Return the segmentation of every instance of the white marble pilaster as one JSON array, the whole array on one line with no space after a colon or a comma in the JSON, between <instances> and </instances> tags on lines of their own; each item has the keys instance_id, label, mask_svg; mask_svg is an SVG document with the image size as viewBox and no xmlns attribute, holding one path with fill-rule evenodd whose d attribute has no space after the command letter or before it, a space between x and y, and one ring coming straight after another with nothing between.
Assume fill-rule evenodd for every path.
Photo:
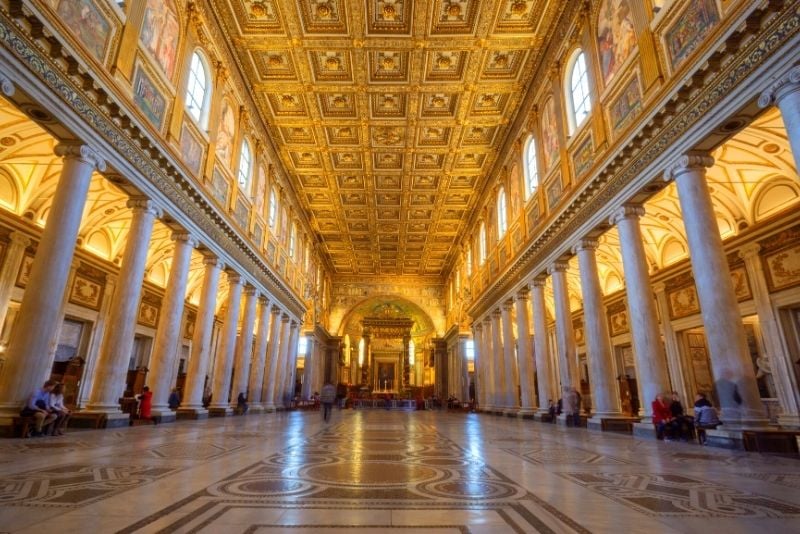
<instances>
[{"instance_id":1,"label":"white marble pilaster","mask_svg":"<svg viewBox=\"0 0 800 534\"><path fill-rule=\"evenodd\" d=\"M800 170L800 65L793 66L768 89L761 95L758 102L761 107L767 107L775 104L780 110L783 121L795 161L796 168Z\"/></svg>"},{"instance_id":2,"label":"white marble pilaster","mask_svg":"<svg viewBox=\"0 0 800 534\"><path fill-rule=\"evenodd\" d=\"M229 395L235 399L238 394L230 395L231 376L236 342L242 291L243 287L241 276L237 273L230 271L227 273L228 285L228 297L222 329L214 367L213 378L212 403L209 407L209 415L216 416L226 416L232 413L229 400Z\"/></svg>"},{"instance_id":3,"label":"white marble pilaster","mask_svg":"<svg viewBox=\"0 0 800 534\"><path fill-rule=\"evenodd\" d=\"M10 234L10 238L2 268L0 270L0 331L5 323L12 293L24 257L25 249L30 245L31 241L28 236L18 231L15 231Z\"/></svg>"},{"instance_id":4,"label":"white marble pilaster","mask_svg":"<svg viewBox=\"0 0 800 534\"><path fill-rule=\"evenodd\" d=\"M800 391L792 368L793 363L788 352L784 347L776 313L770 297L763 266L759 253L761 247L756 243L751 243L741 248L738 255L745 261L745 265L752 292L761 331L782 412L778 417L779 423L783 426L800 427Z\"/></svg>"},{"instance_id":5,"label":"white marble pilaster","mask_svg":"<svg viewBox=\"0 0 800 534\"><path fill-rule=\"evenodd\" d=\"M525 287L517 293L515 300L516 308L518 362L521 400L520 405L520 415L524 416L533 415L537 406L535 386L535 374L534 363L531 352L530 317L529 307L530 295L529 288Z\"/></svg>"},{"instance_id":6,"label":"white marble pilaster","mask_svg":"<svg viewBox=\"0 0 800 534\"><path fill-rule=\"evenodd\" d=\"M649 422L652 415L652 408L651 404L657 395L668 391L670 386L665 357L661 340L658 321L640 225L640 219L644 214L644 209L638 205L625 205L618 209L611 218L611 224L617 225L620 239L626 290L628 319L632 336L639 386L642 393L640 404L645 416L645 422Z\"/></svg>"},{"instance_id":7,"label":"white marble pilaster","mask_svg":"<svg viewBox=\"0 0 800 534\"><path fill-rule=\"evenodd\" d=\"M515 343L512 326L511 313L513 306L513 301L509 300L502 303L501 308L501 319L503 339L503 358L504 378L505 386L503 406L508 413L516 413L519 409L518 387L519 379L518 365L514 352Z\"/></svg>"},{"instance_id":8,"label":"white marble pilaster","mask_svg":"<svg viewBox=\"0 0 800 534\"><path fill-rule=\"evenodd\" d=\"M548 271L552 278L556 318L556 340L557 356L559 364L560 384L561 390L570 387L580 388L577 366L577 348L572 320L568 290L566 272L568 268L568 262L554 262Z\"/></svg>"},{"instance_id":9,"label":"white marble pilaster","mask_svg":"<svg viewBox=\"0 0 800 534\"><path fill-rule=\"evenodd\" d=\"M282 340L284 335L284 331L288 332L289 316L285 314L281 315L281 310L277 306L273 306L272 313L273 314L270 347L270 353L268 371L265 378L266 386L265 408L269 412L276 411L275 398L277 387Z\"/></svg>"},{"instance_id":10,"label":"white marble pilaster","mask_svg":"<svg viewBox=\"0 0 800 534\"><path fill-rule=\"evenodd\" d=\"M663 335L670 380L672 385L672 389L678 393L681 399L685 399L688 404L694 398L687 386L686 380L684 378L683 367L677 335L670 319L669 301L666 292L666 287L663 282L659 282L652 285L655 295L658 312L661 319L660 324Z\"/></svg>"},{"instance_id":11,"label":"white marble pilaster","mask_svg":"<svg viewBox=\"0 0 800 534\"><path fill-rule=\"evenodd\" d=\"M492 404L496 411L504 407L506 398L504 365L503 364L503 344L502 335L501 312L498 308L491 313L492 329L492 367L494 375L494 392Z\"/></svg>"},{"instance_id":12,"label":"white marble pilaster","mask_svg":"<svg viewBox=\"0 0 800 534\"><path fill-rule=\"evenodd\" d=\"M199 305L193 333L191 350L182 402L177 415L194 418L207 416L207 411L203 406L203 395L211 354L211 345L220 273L223 265L215 258L205 258L204 263L204 272Z\"/></svg>"},{"instance_id":13,"label":"white marble pilaster","mask_svg":"<svg viewBox=\"0 0 800 534\"><path fill-rule=\"evenodd\" d=\"M550 363L551 357L548 342L547 321L544 292L545 278L535 278L532 283L532 306L534 330L534 354L536 373L538 384L539 414L546 414L551 400L555 402L558 394L550 387Z\"/></svg>"},{"instance_id":14,"label":"white marble pilaster","mask_svg":"<svg viewBox=\"0 0 800 534\"><path fill-rule=\"evenodd\" d=\"M123 421L128 414L122 414L118 400L124 393L129 362L133 344L145 271L145 266L155 220L159 216L160 212L152 201L147 199L130 199L127 204L132 211L132 217L118 280L118 284L109 313L109 324L102 343L87 411L107 413L110 427L118 423L112 421Z\"/></svg>"},{"instance_id":15,"label":"white marble pilaster","mask_svg":"<svg viewBox=\"0 0 800 534\"><path fill-rule=\"evenodd\" d=\"M18 415L21 404L34 389L49 376L51 364L48 358L51 340L62 322L61 307L53 305L54 301L60 303L65 293L77 237L93 172L105 170L105 162L94 150L85 145L71 144L58 144L55 150L57 155L63 157L63 166L48 214L47 221L34 258L26 290L17 316L15 330L7 349L4 370L0 379L0 418L4 421ZM0 81L3 91L13 91L13 84Z\"/></svg>"},{"instance_id":16,"label":"white marble pilaster","mask_svg":"<svg viewBox=\"0 0 800 534\"><path fill-rule=\"evenodd\" d=\"M713 165L714 159L704 153L689 153L680 157L667 171L666 178L675 180L688 243L693 275L700 305L715 383L721 409L720 417L726 427L735 426L763 425L768 423L766 413L758 391L753 364L748 349L740 312L719 230L712 200L705 176L706 168Z\"/></svg>"},{"instance_id":17,"label":"white marble pilaster","mask_svg":"<svg viewBox=\"0 0 800 534\"><path fill-rule=\"evenodd\" d=\"M77 408L83 408L89 401L92 389L95 371L99 357L100 349L108 323L111 305L117 284L117 277L112 275L107 275L101 304L93 329L92 334L87 351L87 356L79 391L79 399L77 403Z\"/></svg>"},{"instance_id":18,"label":"white marble pilaster","mask_svg":"<svg viewBox=\"0 0 800 534\"><path fill-rule=\"evenodd\" d=\"M593 418L597 420L622 417L617 381L614 374L613 357L607 320L598 271L596 253L598 242L591 239L582 239L574 249L578 259L581 282L584 318L584 328L592 398Z\"/></svg>"},{"instance_id":19,"label":"white marble pilaster","mask_svg":"<svg viewBox=\"0 0 800 534\"><path fill-rule=\"evenodd\" d=\"M190 234L183 232L176 232L171 236L175 244L169 276L149 367L148 381L153 395L152 402L153 414L161 416L163 422L174 418L174 413L169 409L168 402L171 388L176 378L173 374L178 357L177 347L181 337L181 329L191 256L196 243Z\"/></svg>"},{"instance_id":20,"label":"white marble pilaster","mask_svg":"<svg viewBox=\"0 0 800 534\"><path fill-rule=\"evenodd\" d=\"M248 395L249 376L251 364L253 343L253 337L258 299L258 292L253 286L247 286L244 290L245 300L243 317L235 349L233 385L231 396L231 408L236 408L239 392Z\"/></svg>"},{"instance_id":21,"label":"white marble pilaster","mask_svg":"<svg viewBox=\"0 0 800 534\"><path fill-rule=\"evenodd\" d=\"M263 297L258 300L258 324L255 342L254 357L251 367L248 391L249 395L248 399L251 412L257 413L263 410L263 383L265 371L266 354L268 347L268 338L271 314L269 302Z\"/></svg>"}]
</instances>

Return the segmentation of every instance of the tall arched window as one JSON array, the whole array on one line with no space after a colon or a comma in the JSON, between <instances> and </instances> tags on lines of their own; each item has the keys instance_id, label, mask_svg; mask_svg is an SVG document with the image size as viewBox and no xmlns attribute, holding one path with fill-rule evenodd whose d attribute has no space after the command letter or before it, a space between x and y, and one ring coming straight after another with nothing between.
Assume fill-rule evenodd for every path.
<instances>
[{"instance_id":1,"label":"tall arched window","mask_svg":"<svg viewBox=\"0 0 800 534\"><path fill-rule=\"evenodd\" d=\"M292 223L291 228L289 235L288 254L290 258L294 259L295 255L296 228L296 224Z\"/></svg>"},{"instance_id":2,"label":"tall arched window","mask_svg":"<svg viewBox=\"0 0 800 534\"><path fill-rule=\"evenodd\" d=\"M245 138L242 143L237 177L238 181L239 187L246 191L248 190L250 184L252 172L252 156L250 144Z\"/></svg>"},{"instance_id":3,"label":"tall arched window","mask_svg":"<svg viewBox=\"0 0 800 534\"><path fill-rule=\"evenodd\" d=\"M186 109L190 115L201 128L205 129L207 125L209 105L211 93L210 80L206 61L199 51L195 51L192 55L190 66L189 75L186 93Z\"/></svg>"},{"instance_id":4,"label":"tall arched window","mask_svg":"<svg viewBox=\"0 0 800 534\"><path fill-rule=\"evenodd\" d=\"M278 205L277 196L273 187L270 192L269 200L268 215L268 224L270 228L275 229L275 225L277 220Z\"/></svg>"},{"instance_id":5,"label":"tall arched window","mask_svg":"<svg viewBox=\"0 0 800 534\"><path fill-rule=\"evenodd\" d=\"M508 224L507 219L507 209L506 196L504 188L500 187L497 200L497 217L498 239L502 238L506 233Z\"/></svg>"},{"instance_id":6,"label":"tall arched window","mask_svg":"<svg viewBox=\"0 0 800 534\"><path fill-rule=\"evenodd\" d=\"M533 135L529 136L524 149L524 172L526 188L525 189L525 200L529 199L531 195L535 192L538 186L539 177L538 176L538 169L536 157L536 143Z\"/></svg>"},{"instance_id":7,"label":"tall arched window","mask_svg":"<svg viewBox=\"0 0 800 534\"><path fill-rule=\"evenodd\" d=\"M567 81L567 100L569 104L569 117L570 134L572 134L583 122L591 111L591 102L588 73L584 51L578 49L573 56L569 71L569 75Z\"/></svg>"},{"instance_id":8,"label":"tall arched window","mask_svg":"<svg viewBox=\"0 0 800 534\"><path fill-rule=\"evenodd\" d=\"M479 264L483 265L486 259L487 253L487 242L486 227L484 222L481 222L479 233Z\"/></svg>"}]
</instances>

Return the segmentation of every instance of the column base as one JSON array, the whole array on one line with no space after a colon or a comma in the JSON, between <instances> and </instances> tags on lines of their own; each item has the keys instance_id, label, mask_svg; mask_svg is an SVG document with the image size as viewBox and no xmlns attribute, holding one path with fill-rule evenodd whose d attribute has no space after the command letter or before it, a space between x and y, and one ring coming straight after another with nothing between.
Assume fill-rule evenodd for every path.
<instances>
[{"instance_id":1,"label":"column base","mask_svg":"<svg viewBox=\"0 0 800 534\"><path fill-rule=\"evenodd\" d=\"M651 420L647 421L643 420L637 423L633 423L633 427L632 431L634 437L638 438L649 439L657 439L657 432L655 427Z\"/></svg>"},{"instance_id":2,"label":"column base","mask_svg":"<svg viewBox=\"0 0 800 534\"><path fill-rule=\"evenodd\" d=\"M260 405L251 405L249 408L248 413L251 414L261 414L265 413L265 409L262 405L258 404Z\"/></svg>"},{"instance_id":3,"label":"column base","mask_svg":"<svg viewBox=\"0 0 800 534\"><path fill-rule=\"evenodd\" d=\"M131 418L130 414L124 413L118 410L113 412L96 409L87 409L73 414L69 422L71 423L76 420L89 420L93 422L94 428L118 428L130 425Z\"/></svg>"},{"instance_id":4,"label":"column base","mask_svg":"<svg viewBox=\"0 0 800 534\"><path fill-rule=\"evenodd\" d=\"M519 410L518 408L504 408L503 411L505 416L508 417L517 417Z\"/></svg>"},{"instance_id":5,"label":"column base","mask_svg":"<svg viewBox=\"0 0 800 534\"><path fill-rule=\"evenodd\" d=\"M184 420L196 420L207 419L209 415L208 409L202 408L194 408L188 407L186 408L179 408L176 414L177 419Z\"/></svg>"},{"instance_id":6,"label":"column base","mask_svg":"<svg viewBox=\"0 0 800 534\"><path fill-rule=\"evenodd\" d=\"M574 418L564 413L557 416L557 423L559 426L572 427L576 427L574 423ZM587 419L585 415L581 414L579 422L577 426L578 427L585 427Z\"/></svg>"},{"instance_id":7,"label":"column base","mask_svg":"<svg viewBox=\"0 0 800 534\"><path fill-rule=\"evenodd\" d=\"M229 416L233 414L233 410L230 407L224 406L222 407L209 407L208 412L208 417L225 417Z\"/></svg>"},{"instance_id":8,"label":"column base","mask_svg":"<svg viewBox=\"0 0 800 534\"><path fill-rule=\"evenodd\" d=\"M633 434L633 424L639 422L638 418L627 417L622 415L608 414L610 415L595 415L587 419L587 428L594 431L617 432L629 434Z\"/></svg>"},{"instance_id":9,"label":"column base","mask_svg":"<svg viewBox=\"0 0 800 534\"><path fill-rule=\"evenodd\" d=\"M783 414L778 416L778 423L781 427L794 428L800 428L800 415L785 415Z\"/></svg>"},{"instance_id":10,"label":"column base","mask_svg":"<svg viewBox=\"0 0 800 534\"><path fill-rule=\"evenodd\" d=\"M155 409L151 411L152 416L159 418L159 423L169 423L174 422L178 419L176 413L170 409L162 410L157 410Z\"/></svg>"},{"instance_id":11,"label":"column base","mask_svg":"<svg viewBox=\"0 0 800 534\"><path fill-rule=\"evenodd\" d=\"M534 416L534 420L538 422L547 423L554 423L549 411L547 410L540 409L535 412Z\"/></svg>"},{"instance_id":12,"label":"column base","mask_svg":"<svg viewBox=\"0 0 800 534\"><path fill-rule=\"evenodd\" d=\"M269 404L265 406L264 405L263 409L265 413L272 413L276 412L276 407L273 405Z\"/></svg>"},{"instance_id":13,"label":"column base","mask_svg":"<svg viewBox=\"0 0 800 534\"><path fill-rule=\"evenodd\" d=\"M533 420L537 412L532 409L519 409L516 414L517 417L526 420Z\"/></svg>"}]
</instances>

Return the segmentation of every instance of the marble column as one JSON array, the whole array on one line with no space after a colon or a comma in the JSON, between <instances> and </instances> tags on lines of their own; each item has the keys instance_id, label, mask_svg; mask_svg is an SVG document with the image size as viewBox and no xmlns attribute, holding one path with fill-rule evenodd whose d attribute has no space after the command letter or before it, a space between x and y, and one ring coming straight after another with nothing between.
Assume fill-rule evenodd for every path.
<instances>
[{"instance_id":1,"label":"marble column","mask_svg":"<svg viewBox=\"0 0 800 534\"><path fill-rule=\"evenodd\" d=\"M275 379L275 388L273 392L273 403L276 408L280 409L284 409L283 400L283 394L287 360L289 352L289 348L292 326L292 322L288 314L285 318L286 322L282 328L276 374Z\"/></svg>"},{"instance_id":2,"label":"marble column","mask_svg":"<svg viewBox=\"0 0 800 534\"><path fill-rule=\"evenodd\" d=\"M305 356L304 357L304 364L301 397L304 401L310 399L312 394L312 387L314 364L314 360L317 342L316 337L309 337Z\"/></svg>"},{"instance_id":3,"label":"marble column","mask_svg":"<svg viewBox=\"0 0 800 534\"><path fill-rule=\"evenodd\" d=\"M485 383L485 389L486 401L483 407L488 411L492 411L496 406L495 395L496 397L496 384L495 380L496 368L496 358L493 349L494 345L492 324L491 311L483 320L484 357Z\"/></svg>"},{"instance_id":4,"label":"marble column","mask_svg":"<svg viewBox=\"0 0 800 534\"><path fill-rule=\"evenodd\" d=\"M410 336L404 336L402 340L403 342L403 359L402 357L403 368L402 372L403 380L402 386L404 389L410 387L410 374L411 372L409 356L410 344ZM439 381L440 379L437 372L436 380Z\"/></svg>"},{"instance_id":5,"label":"marble column","mask_svg":"<svg viewBox=\"0 0 800 534\"><path fill-rule=\"evenodd\" d=\"M294 398L294 391L296 382L297 360L297 356L300 328L301 324L293 320L290 326L290 334L286 367L286 377L284 380L284 389L282 397L284 401L285 408L290 408L292 399Z\"/></svg>"},{"instance_id":6,"label":"marble column","mask_svg":"<svg viewBox=\"0 0 800 534\"><path fill-rule=\"evenodd\" d=\"M485 355L483 345L483 328L481 322L477 322L473 325L474 369L473 380L475 393L475 397L473 401L482 409L486 401L485 393L484 364Z\"/></svg>"},{"instance_id":7,"label":"marble column","mask_svg":"<svg viewBox=\"0 0 800 534\"><path fill-rule=\"evenodd\" d=\"M586 347L592 398L593 415L592 419L599 422L603 419L617 418L622 417L620 401L614 369L613 356L607 319L599 277L596 254L598 243L592 239L583 239L574 249L578 259L581 282Z\"/></svg>"},{"instance_id":8,"label":"marble column","mask_svg":"<svg viewBox=\"0 0 800 534\"><path fill-rule=\"evenodd\" d=\"M547 414L550 400L555 402L558 397L556 392L550 388L550 362L551 358L548 341L547 328L547 321L544 292L545 279L540 277L533 280L532 285L532 306L534 330L534 354L536 374L538 384L539 414Z\"/></svg>"},{"instance_id":9,"label":"marble column","mask_svg":"<svg viewBox=\"0 0 800 534\"><path fill-rule=\"evenodd\" d=\"M253 335L259 294L253 286L247 286L244 290L245 297L244 312L240 330L235 349L233 376L233 385L230 404L232 409L236 407L239 393L244 393L249 398L248 390L253 344Z\"/></svg>"},{"instance_id":10,"label":"marble column","mask_svg":"<svg viewBox=\"0 0 800 534\"><path fill-rule=\"evenodd\" d=\"M272 315L268 362L265 365L265 393L262 401L267 412L274 412L276 408L274 401L276 380L280 346L280 341L283 329L288 328L288 315L281 316L282 311L279 307L273 306L271 312Z\"/></svg>"},{"instance_id":11,"label":"marble column","mask_svg":"<svg viewBox=\"0 0 800 534\"><path fill-rule=\"evenodd\" d=\"M153 415L161 416L163 422L174 420L176 415L167 405L172 386L175 382L174 368L178 357L178 344L181 337L183 313L188 279L189 267L193 250L196 245L195 241L188 233L172 233L172 239L175 244L169 276L149 366L148 381L152 391L152 409Z\"/></svg>"},{"instance_id":12,"label":"marble column","mask_svg":"<svg viewBox=\"0 0 800 534\"><path fill-rule=\"evenodd\" d=\"M258 299L258 323L255 343L254 356L250 371L250 377L248 391L249 408L251 412L256 413L263 411L263 384L265 372L265 365L268 346L268 338L270 322L270 307L268 302L264 297Z\"/></svg>"},{"instance_id":13,"label":"marble column","mask_svg":"<svg viewBox=\"0 0 800 534\"><path fill-rule=\"evenodd\" d=\"M518 385L519 379L518 364L514 352L515 343L513 333L511 315L513 304L512 299L502 303L501 310L501 318L503 341L503 365L505 381L506 386L503 405L507 412L515 414L519 409Z\"/></svg>"},{"instance_id":14,"label":"marble column","mask_svg":"<svg viewBox=\"0 0 800 534\"><path fill-rule=\"evenodd\" d=\"M560 388L574 387L580 389L579 377L577 367L577 350L571 313L566 274L568 267L567 262L554 262L548 271L552 278L556 319L556 338L557 356L559 364Z\"/></svg>"},{"instance_id":15,"label":"marble column","mask_svg":"<svg viewBox=\"0 0 800 534\"><path fill-rule=\"evenodd\" d=\"M109 324L102 343L87 411L107 413L108 426L127 425L128 414L121 413L119 399L125 391L127 373L133 344L145 271L145 266L155 220L159 215L159 211L151 200L143 199L130 199L127 206L132 209L132 217L118 279L118 285L110 309Z\"/></svg>"},{"instance_id":16,"label":"marble column","mask_svg":"<svg viewBox=\"0 0 800 534\"><path fill-rule=\"evenodd\" d=\"M530 295L528 287L523 287L517 294L515 299L516 309L518 360L521 400L519 412L521 416L532 416L536 410L535 372L534 363L531 351L530 317L529 309Z\"/></svg>"},{"instance_id":17,"label":"marble column","mask_svg":"<svg viewBox=\"0 0 800 534\"><path fill-rule=\"evenodd\" d=\"M493 405L496 411L504 407L506 399L506 391L505 376L503 358L503 343L502 334L501 313L500 309L496 309L491 313L492 327L492 365L494 372L494 388Z\"/></svg>"},{"instance_id":18,"label":"marble column","mask_svg":"<svg viewBox=\"0 0 800 534\"><path fill-rule=\"evenodd\" d=\"M768 422L765 409L759 395L754 368L749 352L740 312L718 226L713 203L705 176L706 168L713 165L714 159L704 153L689 153L680 157L667 171L666 178L675 180L685 228L694 278L704 324L710 359L721 410L720 417L726 427L737 426L764 425Z\"/></svg>"},{"instance_id":19,"label":"marble column","mask_svg":"<svg viewBox=\"0 0 800 534\"><path fill-rule=\"evenodd\" d=\"M652 415L651 403L657 395L667 392L670 386L665 357L659 330L659 324L652 292L650 278L640 225L640 217L644 215L644 209L638 205L625 205L618 209L611 218L611 224L617 225L620 239L626 290L628 318L632 337L639 387L642 394L640 400L641 408L645 416L644 423L649 423Z\"/></svg>"},{"instance_id":20,"label":"marble column","mask_svg":"<svg viewBox=\"0 0 800 534\"><path fill-rule=\"evenodd\" d=\"M111 305L117 284L117 277L112 275L106 275L105 284L102 299L95 323L94 321L91 339L87 351L87 357L83 371L83 377L80 385L77 406L80 410L89 402L96 368L102 342L105 335L105 330L108 326L108 322Z\"/></svg>"},{"instance_id":21,"label":"marble column","mask_svg":"<svg viewBox=\"0 0 800 534\"><path fill-rule=\"evenodd\" d=\"M203 395L211 354L211 345L220 273L223 265L215 258L207 257L204 261L204 267L203 282L198 310L193 333L190 358L188 364L186 380L181 405L178 411L178 417L197 418L207 417L208 412L203 406Z\"/></svg>"},{"instance_id":22,"label":"marble column","mask_svg":"<svg viewBox=\"0 0 800 534\"><path fill-rule=\"evenodd\" d=\"M753 297L768 361L782 412L778 417L779 423L783 426L800 427L800 392L792 367L793 363L788 352L782 343L782 337L778 324L778 318L771 300L762 262L759 253L761 247L756 243L751 243L741 248L738 255L744 259L749 282L753 293Z\"/></svg>"},{"instance_id":23,"label":"marble column","mask_svg":"<svg viewBox=\"0 0 800 534\"><path fill-rule=\"evenodd\" d=\"M677 335L670 319L670 311L668 298L666 292L666 287L663 282L659 282L652 285L655 294L661 329L663 335L669 375L673 390L679 393L680 398L685 400L686 404L692 404L693 398L684 379L682 359L679 345Z\"/></svg>"},{"instance_id":24,"label":"marble column","mask_svg":"<svg viewBox=\"0 0 800 534\"><path fill-rule=\"evenodd\" d=\"M467 344L469 340L468 335L463 335L459 343L459 358L461 366L461 390L460 399L468 401L470 399L469 388L470 381L469 374L469 361L467 358ZM475 365L473 360L474 373L477 374L477 366ZM474 349L478 346L473 343L473 349ZM473 358L475 354L473 350Z\"/></svg>"},{"instance_id":25,"label":"marble column","mask_svg":"<svg viewBox=\"0 0 800 534\"><path fill-rule=\"evenodd\" d=\"M0 332L4 326L12 294L18 274L24 258L25 249L30 245L31 241L28 236L18 231L15 231L10 234L10 240L6 251L4 264L0 270Z\"/></svg>"},{"instance_id":26,"label":"marble column","mask_svg":"<svg viewBox=\"0 0 800 534\"><path fill-rule=\"evenodd\" d=\"M230 395L231 378L238 326L240 305L243 286L241 276L237 273L231 271L227 272L228 285L228 294L224 319L214 367L213 378L212 402L209 408L209 416L224 416L229 415L233 412L230 407L229 396L235 398L236 394Z\"/></svg>"},{"instance_id":27,"label":"marble column","mask_svg":"<svg viewBox=\"0 0 800 534\"><path fill-rule=\"evenodd\" d=\"M63 157L63 167L55 190L45 226L32 265L27 287L17 316L15 330L7 349L4 370L0 379L0 420L5 421L18 414L20 407L29 394L48 378L51 370L51 363L47 357L53 335L60 326L62 319L60 306L52 304L61 301L66 289L69 270L93 172L105 170L105 162L94 150L85 145L71 144L58 144L55 150L57 155ZM4 93L8 89L13 92L10 82L2 84Z\"/></svg>"},{"instance_id":28,"label":"marble column","mask_svg":"<svg viewBox=\"0 0 800 534\"><path fill-rule=\"evenodd\" d=\"M761 107L765 107L776 104L780 111L794 158L796 168L800 170L800 64L792 67L761 95L758 102Z\"/></svg>"}]
</instances>

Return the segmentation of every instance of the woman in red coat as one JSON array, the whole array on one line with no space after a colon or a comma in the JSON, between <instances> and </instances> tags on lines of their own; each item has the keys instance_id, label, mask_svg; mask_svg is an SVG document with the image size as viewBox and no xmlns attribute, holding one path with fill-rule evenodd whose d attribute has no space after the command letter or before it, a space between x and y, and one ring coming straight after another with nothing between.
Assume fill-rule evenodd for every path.
<instances>
[{"instance_id":1,"label":"woman in red coat","mask_svg":"<svg viewBox=\"0 0 800 534\"><path fill-rule=\"evenodd\" d=\"M664 401L663 397L660 393L652 403L653 423L655 425L658 439L671 438L674 421L670 407L670 405ZM667 434L665 435L665 430L667 430Z\"/></svg>"},{"instance_id":2,"label":"woman in red coat","mask_svg":"<svg viewBox=\"0 0 800 534\"><path fill-rule=\"evenodd\" d=\"M140 404L139 407L139 415L141 419L151 419L152 399L152 393L147 386L144 386L142 393L139 397Z\"/></svg>"}]
</instances>

